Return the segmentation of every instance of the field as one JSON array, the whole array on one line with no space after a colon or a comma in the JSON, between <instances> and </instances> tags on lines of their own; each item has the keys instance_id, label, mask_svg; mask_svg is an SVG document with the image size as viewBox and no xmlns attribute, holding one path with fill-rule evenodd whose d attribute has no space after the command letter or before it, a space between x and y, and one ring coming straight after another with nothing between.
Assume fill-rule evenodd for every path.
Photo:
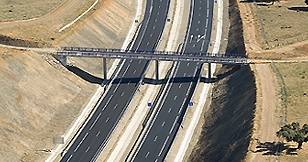
<instances>
[{"instance_id":1,"label":"field","mask_svg":"<svg viewBox=\"0 0 308 162\"><path fill-rule=\"evenodd\" d=\"M0 22L10 21L19 20L25 20L41 16L49 12L61 3L64 0L42 0L38 1L34 0L3 0L1 1L0 2Z\"/></svg>"},{"instance_id":2,"label":"field","mask_svg":"<svg viewBox=\"0 0 308 162\"><path fill-rule=\"evenodd\" d=\"M305 27L308 25L308 7L303 0L280 0L280 2L268 3L263 0L257 0L257 3L249 2L241 2L250 5L253 20L246 18L250 15L245 15L243 21L246 25L246 29L254 25L256 30L248 32L244 33L248 35L255 31L255 41L253 41L252 36L248 37L249 39L245 42L248 49L249 56L253 58L278 59L300 59L307 58L308 54L308 28ZM308 84L307 80L308 74L308 67L307 63L276 63L276 65L278 72L276 70L276 77L283 82L278 86L281 86L281 91L277 92L282 97L281 105L276 106L286 110L285 113L286 122L290 123L297 120L301 125L308 122L306 115L306 110L308 90ZM305 143L302 150L297 150L294 156L286 153L287 149L283 149L283 156L275 157L283 161L305 161L308 157L308 144ZM285 146L296 147L296 143L285 143ZM263 155L267 159L271 157L267 155ZM284 110L277 110L277 112L281 112ZM260 84L268 84L264 82ZM285 88L285 92L282 91Z\"/></svg>"}]
</instances>

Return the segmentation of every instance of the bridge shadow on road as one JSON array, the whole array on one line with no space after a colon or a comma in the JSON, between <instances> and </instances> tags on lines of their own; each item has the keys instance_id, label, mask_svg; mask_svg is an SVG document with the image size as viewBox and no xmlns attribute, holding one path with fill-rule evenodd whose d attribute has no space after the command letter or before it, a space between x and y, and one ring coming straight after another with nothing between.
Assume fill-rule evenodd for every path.
<instances>
[{"instance_id":1,"label":"bridge shadow on road","mask_svg":"<svg viewBox=\"0 0 308 162\"><path fill-rule=\"evenodd\" d=\"M166 84L169 80L169 83L179 83L196 82L198 78L194 77L174 77L176 78L171 78L170 80L167 78L156 80L158 79L148 78L144 78L142 82L140 83L145 84L150 84L155 85ZM217 74L212 78L208 78L203 76L200 78L200 82L207 83L214 83L236 72L236 71L240 69L240 65L224 65L225 71L222 73ZM86 81L90 83L96 84L100 84L104 83L104 79L102 78L97 77L79 68L74 66L66 66L67 69ZM112 84L117 84L121 82L121 84L126 84L131 83L135 84L140 82L140 78L131 78L127 77L125 78L116 78L114 79ZM106 83L110 82L111 80L112 79L108 79Z\"/></svg>"}]
</instances>

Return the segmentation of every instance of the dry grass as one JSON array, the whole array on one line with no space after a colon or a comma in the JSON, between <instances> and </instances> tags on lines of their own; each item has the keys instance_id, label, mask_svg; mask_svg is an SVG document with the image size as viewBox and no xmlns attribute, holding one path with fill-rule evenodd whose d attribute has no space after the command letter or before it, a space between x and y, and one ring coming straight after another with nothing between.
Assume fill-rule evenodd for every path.
<instances>
[{"instance_id":1,"label":"dry grass","mask_svg":"<svg viewBox=\"0 0 308 162\"><path fill-rule=\"evenodd\" d=\"M96 0L88 0L81 3L77 6L72 1L72 4L76 6L74 9L67 9L64 13L63 10L58 13L53 13L52 18L44 16L41 20L32 23L22 24L16 24L15 26L2 28L0 31L0 35L8 36L12 38L16 38L30 42L38 42L46 46L50 46L56 40L69 30L66 30L60 33L57 31L61 28L72 21L80 15L90 7ZM18 2L5 0L4 2L0 2L0 12L6 12L6 10L12 6L15 8L11 14L0 14L0 21L9 21L27 19L44 15L49 12L53 9L57 7L63 0L52 0L50 1L44 0L37 2L33 0L23 0L22 2ZM91 10L72 26L73 27L80 25L83 21L96 11L97 9L101 7L104 1L99 1L93 9ZM25 18L23 12L24 8L27 8L27 15ZM21 11L20 13L16 11L15 10Z\"/></svg>"},{"instance_id":2,"label":"dry grass","mask_svg":"<svg viewBox=\"0 0 308 162\"><path fill-rule=\"evenodd\" d=\"M308 6L304 2L304 0L282 0L279 2L275 2L274 5L268 3L258 2L257 5L260 20L264 29L266 39L268 43L268 48L273 48L287 45L306 40L308 40L308 28L306 27L308 24Z\"/></svg>"},{"instance_id":3,"label":"dry grass","mask_svg":"<svg viewBox=\"0 0 308 162\"><path fill-rule=\"evenodd\" d=\"M308 68L307 63L280 63L276 65L279 69L284 79L285 85L286 83L287 97L287 119L288 123L295 122L300 122L301 124L306 123L308 123L308 118L305 118L307 117L302 115L305 114L307 110L308 100Z\"/></svg>"},{"instance_id":4,"label":"dry grass","mask_svg":"<svg viewBox=\"0 0 308 162\"><path fill-rule=\"evenodd\" d=\"M33 18L41 16L49 12L61 3L64 0L38 0L40 1L34 0L1 0L0 3L0 22L18 20L24 20Z\"/></svg>"},{"instance_id":5,"label":"dry grass","mask_svg":"<svg viewBox=\"0 0 308 162\"><path fill-rule=\"evenodd\" d=\"M275 48L292 44L308 40L308 28L304 27L308 25L308 8L303 0L282 0L272 5L269 3L257 3L257 6L262 24L265 33L265 37L268 43L268 48L273 49L264 53L268 56L277 58L292 57L304 57L308 55L307 44L299 44L298 46L294 46L278 49ZM294 121L300 122L301 124L308 123L308 119L306 116L306 106L308 103L308 67L306 63L279 63L277 66L284 80L287 93L287 123L290 123ZM305 161L308 157L307 143L302 150L298 150L296 156L286 155L280 157L280 161ZM294 147L296 147L295 143Z\"/></svg>"}]
</instances>

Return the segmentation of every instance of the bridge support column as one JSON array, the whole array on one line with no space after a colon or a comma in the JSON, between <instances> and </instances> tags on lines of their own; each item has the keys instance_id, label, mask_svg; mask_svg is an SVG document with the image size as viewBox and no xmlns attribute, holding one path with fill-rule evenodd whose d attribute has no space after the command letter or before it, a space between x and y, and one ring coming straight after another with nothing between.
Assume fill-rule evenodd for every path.
<instances>
[{"instance_id":1,"label":"bridge support column","mask_svg":"<svg viewBox=\"0 0 308 162\"><path fill-rule=\"evenodd\" d=\"M158 82L159 78L159 62L160 61L156 60L156 79Z\"/></svg>"},{"instance_id":2,"label":"bridge support column","mask_svg":"<svg viewBox=\"0 0 308 162\"><path fill-rule=\"evenodd\" d=\"M208 79L211 79L211 63L208 63Z\"/></svg>"},{"instance_id":3,"label":"bridge support column","mask_svg":"<svg viewBox=\"0 0 308 162\"><path fill-rule=\"evenodd\" d=\"M66 67L67 65L67 56L59 56L59 55L55 57L58 61L60 61L61 64Z\"/></svg>"},{"instance_id":4,"label":"bridge support column","mask_svg":"<svg viewBox=\"0 0 308 162\"><path fill-rule=\"evenodd\" d=\"M106 58L103 58L103 70L104 78L104 82L106 82L108 78L107 77L107 71Z\"/></svg>"}]
</instances>

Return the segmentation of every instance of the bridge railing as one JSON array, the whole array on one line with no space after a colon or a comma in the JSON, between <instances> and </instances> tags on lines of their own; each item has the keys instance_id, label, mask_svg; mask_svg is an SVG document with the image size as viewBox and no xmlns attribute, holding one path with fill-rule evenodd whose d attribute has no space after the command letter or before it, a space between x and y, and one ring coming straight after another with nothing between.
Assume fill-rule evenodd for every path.
<instances>
[{"instance_id":1,"label":"bridge railing","mask_svg":"<svg viewBox=\"0 0 308 162\"><path fill-rule=\"evenodd\" d=\"M71 51L88 52L92 52L111 53L118 53L137 54L151 54L170 55L179 55L198 56L212 57L229 58L246 58L248 57L244 54L226 54L212 53L206 52L208 53L202 52L188 52L186 51L182 53L181 52L173 51L163 51L145 50L135 50L117 49L99 48L78 47L77 47L62 47L60 51Z\"/></svg>"}]
</instances>

